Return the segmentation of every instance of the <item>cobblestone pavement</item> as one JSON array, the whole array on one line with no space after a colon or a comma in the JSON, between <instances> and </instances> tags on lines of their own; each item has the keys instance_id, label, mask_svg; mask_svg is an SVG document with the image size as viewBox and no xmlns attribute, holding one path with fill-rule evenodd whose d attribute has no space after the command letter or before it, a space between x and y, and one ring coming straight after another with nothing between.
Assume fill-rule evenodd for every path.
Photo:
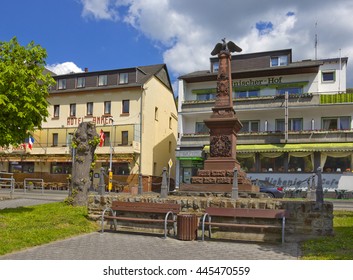
<instances>
[{"instance_id":1,"label":"cobblestone pavement","mask_svg":"<svg viewBox=\"0 0 353 280\"><path fill-rule=\"evenodd\" d=\"M71 238L32 248L22 251L1 256L0 259L15 260L233 260L297 260L301 252L297 243L275 244L238 242L230 241L225 242L219 241L181 241L174 238L163 239L160 235L148 235L129 233L106 232L102 234L97 232Z\"/></svg>"}]
</instances>

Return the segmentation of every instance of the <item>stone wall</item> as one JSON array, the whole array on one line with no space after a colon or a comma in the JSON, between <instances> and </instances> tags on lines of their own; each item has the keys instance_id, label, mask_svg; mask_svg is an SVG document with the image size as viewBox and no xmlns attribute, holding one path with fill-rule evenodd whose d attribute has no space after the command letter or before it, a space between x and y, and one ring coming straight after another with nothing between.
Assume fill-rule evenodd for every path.
<instances>
[{"instance_id":1,"label":"stone wall","mask_svg":"<svg viewBox=\"0 0 353 280\"><path fill-rule=\"evenodd\" d=\"M286 241L296 241L303 240L320 236L328 236L333 235L333 205L330 201L323 204L319 204L313 201L301 200L287 200L259 198L240 198L236 200L227 197L211 195L195 196L181 196L173 195L163 199L157 194L147 194L134 196L130 194L123 193L119 194L113 194L101 196L92 194L89 198L89 217L98 222L104 208L111 205L112 200L135 202L170 203L176 203L181 205L182 213L195 214L199 217L201 217L205 208L209 206L229 208L244 208L267 209L285 209L289 211L290 215L286 222ZM280 234L271 232L236 232L224 230L220 231L216 231L213 237L249 240L280 240ZM139 229L143 228L143 231L150 231L151 225L145 226L139 224ZM156 228L151 230L155 232Z\"/></svg>"}]
</instances>

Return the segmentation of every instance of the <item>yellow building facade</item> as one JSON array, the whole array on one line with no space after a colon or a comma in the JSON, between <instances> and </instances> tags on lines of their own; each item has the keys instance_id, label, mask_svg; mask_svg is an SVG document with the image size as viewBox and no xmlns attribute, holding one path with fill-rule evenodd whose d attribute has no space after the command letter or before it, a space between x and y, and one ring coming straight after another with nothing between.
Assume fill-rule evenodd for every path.
<instances>
[{"instance_id":1,"label":"yellow building facade","mask_svg":"<svg viewBox=\"0 0 353 280\"><path fill-rule=\"evenodd\" d=\"M54 76L57 85L50 89L49 104L49 116L46 122L42 124L42 129L31 134L34 140L32 150L26 144L16 148L0 149L0 171L14 174L16 182L21 182L26 178L42 178L44 182L65 184L72 169L72 138L80 122L95 122L98 134L104 133L104 143L96 148L96 160L93 172L93 187L97 187L99 180L99 173L102 166L107 171L111 167L113 174L113 186L121 188L121 186L136 186L138 182L138 175L142 173L144 190L152 190L154 179L160 177L164 167L168 167L168 163L175 162L175 154L177 134L177 110L166 64L155 65L93 72L74 73ZM171 168L170 176L174 179L174 172Z\"/></svg>"}]
</instances>

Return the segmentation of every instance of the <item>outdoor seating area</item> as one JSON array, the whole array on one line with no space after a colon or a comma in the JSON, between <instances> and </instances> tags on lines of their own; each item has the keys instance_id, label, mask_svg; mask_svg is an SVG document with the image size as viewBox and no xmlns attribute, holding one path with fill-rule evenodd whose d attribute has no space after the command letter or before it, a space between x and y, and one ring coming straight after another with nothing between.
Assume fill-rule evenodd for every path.
<instances>
[{"instance_id":1,"label":"outdoor seating area","mask_svg":"<svg viewBox=\"0 0 353 280\"><path fill-rule=\"evenodd\" d=\"M181 208L180 204L164 203L132 202L113 201L112 206L104 209L101 218L101 231L103 234L105 227L105 222L110 222L110 229L117 230L118 222L145 223L149 228L153 224L163 224L164 234L165 239L169 233L168 224L173 229L174 237L178 232L178 239L185 240L192 240L197 239L197 235L198 229L200 229L202 242L205 240L205 231L208 230L208 237L211 238L212 227L231 229L237 231L251 230L257 233L263 233L268 230L274 231L278 230L281 234L281 240L283 244L285 240L285 221L289 216L289 212L281 209L260 209L207 207L203 215L198 218L196 214L184 213L181 214Z\"/></svg>"}]
</instances>

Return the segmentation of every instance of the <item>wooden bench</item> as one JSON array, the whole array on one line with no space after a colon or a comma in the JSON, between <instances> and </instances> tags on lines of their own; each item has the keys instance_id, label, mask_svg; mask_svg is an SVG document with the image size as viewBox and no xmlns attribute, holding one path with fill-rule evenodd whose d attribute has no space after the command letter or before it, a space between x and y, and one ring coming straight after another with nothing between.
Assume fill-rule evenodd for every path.
<instances>
[{"instance_id":1,"label":"wooden bench","mask_svg":"<svg viewBox=\"0 0 353 280\"><path fill-rule=\"evenodd\" d=\"M102 228L102 234L104 231L104 220L109 220L113 221L113 225L115 230L117 229L117 221L124 221L140 223L159 223L164 224L164 237L167 238L167 224L173 224L174 236L176 233L176 218L177 214L181 211L181 207L179 204L165 203L126 202L117 201L113 201L112 206L105 209L102 214L102 218L101 222ZM151 214L149 215L144 215L144 217L138 217L134 214Z\"/></svg>"},{"instance_id":2,"label":"wooden bench","mask_svg":"<svg viewBox=\"0 0 353 280\"><path fill-rule=\"evenodd\" d=\"M237 228L248 228L259 229L262 231L267 228L280 228L282 231L282 243L284 243L285 229L285 221L289 213L285 210L263 209L232 208L223 208L209 207L205 209L205 213L202 218L202 241L204 241L205 233L205 226L208 226L209 236L211 239L211 230L212 226L220 227ZM235 218L228 222L224 222L212 221L212 217L224 217ZM281 220L281 224L274 220L274 223L266 223L262 220L266 220L268 219ZM238 218L248 218L247 221L240 221L243 219L236 219Z\"/></svg>"}]
</instances>

